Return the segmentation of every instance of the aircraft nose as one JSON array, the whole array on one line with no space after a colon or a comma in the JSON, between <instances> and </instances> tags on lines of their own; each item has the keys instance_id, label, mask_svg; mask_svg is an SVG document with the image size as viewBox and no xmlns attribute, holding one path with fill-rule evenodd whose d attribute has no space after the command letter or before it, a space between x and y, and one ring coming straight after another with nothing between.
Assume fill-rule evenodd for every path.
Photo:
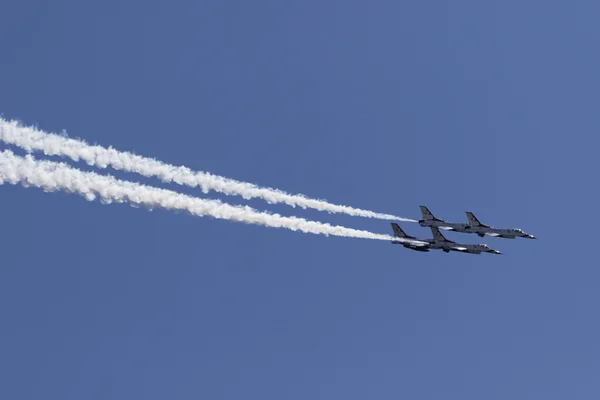
<instances>
[{"instance_id":1,"label":"aircraft nose","mask_svg":"<svg viewBox=\"0 0 600 400\"><path fill-rule=\"evenodd\" d=\"M533 235L528 235L528 238L531 239L538 239Z\"/></svg>"},{"instance_id":2,"label":"aircraft nose","mask_svg":"<svg viewBox=\"0 0 600 400\"><path fill-rule=\"evenodd\" d=\"M493 250L492 253L495 254L501 255L502 253L501 252L497 250Z\"/></svg>"}]
</instances>

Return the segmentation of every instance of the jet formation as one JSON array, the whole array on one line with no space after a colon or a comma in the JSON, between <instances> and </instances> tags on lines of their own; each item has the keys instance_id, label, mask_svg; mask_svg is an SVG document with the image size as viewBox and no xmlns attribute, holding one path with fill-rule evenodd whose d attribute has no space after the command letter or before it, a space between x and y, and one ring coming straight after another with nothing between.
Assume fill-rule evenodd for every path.
<instances>
[{"instance_id":1,"label":"jet formation","mask_svg":"<svg viewBox=\"0 0 600 400\"><path fill-rule=\"evenodd\" d=\"M441 250L446 253L453 251L474 254L488 253L495 254L503 254L499 251L491 248L485 244L462 244L449 240L441 233L440 229L455 232L476 234L481 237L487 236L514 239L518 237L530 239L536 239L536 237L519 229L497 228L481 223L472 212L466 211L467 223L448 222L435 217L426 206L420 206L422 215L422 219L418 221L420 226L430 228L432 234L432 238L418 238L406 234L397 223L391 223L395 237L403 240L400 241L392 241L393 244L400 244L407 248L417 251L423 252L427 252L431 250Z\"/></svg>"}]
</instances>

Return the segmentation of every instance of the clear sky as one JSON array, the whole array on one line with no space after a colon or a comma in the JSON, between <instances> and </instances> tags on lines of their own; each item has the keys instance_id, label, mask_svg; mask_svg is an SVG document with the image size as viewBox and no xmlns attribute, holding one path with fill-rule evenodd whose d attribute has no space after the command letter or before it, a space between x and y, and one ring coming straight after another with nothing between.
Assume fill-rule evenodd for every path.
<instances>
[{"instance_id":1,"label":"clear sky","mask_svg":"<svg viewBox=\"0 0 600 400\"><path fill-rule=\"evenodd\" d=\"M66 130L71 136L206 171L348 205L416 219L419 204L427 204L438 217L461 222L467 209L491 225L521 228L540 237L537 241L496 239L448 233L456 241L483 242L504 252L503 256L414 252L386 242L318 236L179 214L88 202L77 196L7 185L1 186L0 347L0 399L262 399L596 399L600 394L600 323L597 318L600 299L596 232L600 69L598 1L390 1L95 1L4 1L0 7L0 114L51 131ZM381 233L392 233L388 223L221 196L229 202ZM147 179L139 181L211 198L220 197ZM429 232L411 223L401 224L410 235L427 236ZM113 173L122 179L140 179L132 174Z\"/></svg>"}]
</instances>

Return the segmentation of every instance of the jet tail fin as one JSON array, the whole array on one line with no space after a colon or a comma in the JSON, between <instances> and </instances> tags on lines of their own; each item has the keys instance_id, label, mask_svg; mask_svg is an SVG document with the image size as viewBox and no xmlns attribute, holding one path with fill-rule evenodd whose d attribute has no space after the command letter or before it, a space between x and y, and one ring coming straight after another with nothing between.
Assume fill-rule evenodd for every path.
<instances>
[{"instance_id":1,"label":"jet tail fin","mask_svg":"<svg viewBox=\"0 0 600 400\"><path fill-rule=\"evenodd\" d=\"M435 221L444 222L444 221L435 217L426 206L421 205L420 207L423 219L424 220L431 220Z\"/></svg>"},{"instance_id":2,"label":"jet tail fin","mask_svg":"<svg viewBox=\"0 0 600 400\"><path fill-rule=\"evenodd\" d=\"M480 221L476 218L472 212L468 212L468 210L466 213L469 224L470 225L475 226L479 226L481 225Z\"/></svg>"},{"instance_id":3,"label":"jet tail fin","mask_svg":"<svg viewBox=\"0 0 600 400\"><path fill-rule=\"evenodd\" d=\"M439 228L435 227L430 227L434 240L440 242L451 242L440 232Z\"/></svg>"},{"instance_id":4,"label":"jet tail fin","mask_svg":"<svg viewBox=\"0 0 600 400\"><path fill-rule=\"evenodd\" d=\"M407 235L397 223L391 223L393 229L394 235L394 237L404 238L411 239L415 239L411 236Z\"/></svg>"},{"instance_id":5,"label":"jet tail fin","mask_svg":"<svg viewBox=\"0 0 600 400\"><path fill-rule=\"evenodd\" d=\"M489 227L488 225L485 225L480 222L474 215L472 212L467 211L466 213L468 221L468 224L472 226Z\"/></svg>"}]
</instances>

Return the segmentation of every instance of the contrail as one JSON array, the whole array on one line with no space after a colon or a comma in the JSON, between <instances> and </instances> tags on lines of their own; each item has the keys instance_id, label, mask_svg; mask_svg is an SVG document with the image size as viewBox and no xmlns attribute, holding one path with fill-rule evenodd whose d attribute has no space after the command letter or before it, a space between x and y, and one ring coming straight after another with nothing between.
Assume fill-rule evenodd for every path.
<instances>
[{"instance_id":1,"label":"contrail","mask_svg":"<svg viewBox=\"0 0 600 400\"><path fill-rule=\"evenodd\" d=\"M22 126L16 121L8 121L0 118L0 140L13 145L19 146L29 152L40 151L47 155L67 157L75 161L84 160L87 164L101 168L113 167L113 169L137 173L147 177L155 177L167 183L174 182L178 184L193 187L199 186L205 194L211 190L229 195L239 195L246 199L260 198L270 203L283 203L293 207L309 208L324 211L379 219L418 222L411 219L330 203L324 200L312 199L300 194L291 194L272 188L260 187L250 183L243 182L204 172L193 171L187 167L170 165L151 158L144 157L128 152L119 151L113 148L107 148L97 145L91 145L81 140L72 139L59 135L42 131L35 128Z\"/></svg>"},{"instance_id":2,"label":"contrail","mask_svg":"<svg viewBox=\"0 0 600 400\"><path fill-rule=\"evenodd\" d=\"M7 182L13 184L21 183L24 187L35 186L49 192L60 190L81 195L90 201L99 197L103 203L128 203L132 205L171 210L185 211L197 216L208 216L270 227L283 228L308 233L369 239L398 241L398 238L385 235L312 221L294 217L284 217L276 214L262 213L246 206L234 206L217 201L197 198L172 191L121 180L112 177L81 171L63 163L37 160L30 155L23 157L18 156L9 150L0 151L0 184Z\"/></svg>"}]
</instances>

